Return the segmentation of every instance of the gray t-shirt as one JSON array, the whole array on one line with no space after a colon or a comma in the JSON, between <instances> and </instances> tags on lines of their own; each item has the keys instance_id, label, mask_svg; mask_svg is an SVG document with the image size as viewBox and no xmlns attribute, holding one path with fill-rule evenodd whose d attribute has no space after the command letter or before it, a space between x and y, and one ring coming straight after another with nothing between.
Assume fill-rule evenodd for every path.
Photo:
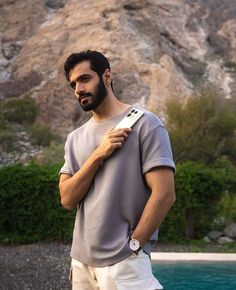
<instances>
[{"instance_id":1,"label":"gray t-shirt","mask_svg":"<svg viewBox=\"0 0 236 290\"><path fill-rule=\"evenodd\" d=\"M111 265L128 257L132 252L129 248L128 241L140 218L146 203L150 195L150 190L145 181L144 174L154 167L163 166L167 166L175 169L168 134L163 124L160 119L150 112L143 109L144 114L133 127L131 132L122 147L114 152L109 158L107 158L99 168L85 198L78 204L73 235L73 239L71 253L72 258L90 266L101 267ZM61 169L60 173L74 174L79 170L90 155L100 143L105 133L119 123L122 119L132 107L131 107L123 113L105 121L97 122L92 118L85 124L68 135L65 147L65 163ZM156 231L150 239L154 241L157 237L157 232Z\"/></svg>"}]
</instances>

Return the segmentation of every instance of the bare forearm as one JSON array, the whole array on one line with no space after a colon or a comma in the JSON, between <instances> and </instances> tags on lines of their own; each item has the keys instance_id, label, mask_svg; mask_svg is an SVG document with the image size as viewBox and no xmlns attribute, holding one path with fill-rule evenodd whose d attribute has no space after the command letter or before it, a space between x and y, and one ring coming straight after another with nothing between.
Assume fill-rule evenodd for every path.
<instances>
[{"instance_id":1,"label":"bare forearm","mask_svg":"<svg viewBox=\"0 0 236 290\"><path fill-rule=\"evenodd\" d=\"M132 234L132 238L139 240L139 241L142 247L148 241L154 232L160 225L164 219L168 212L172 206L175 200L175 194L173 193L169 193L163 197L157 198L157 194L152 193L145 207L141 217L133 233Z\"/></svg>"},{"instance_id":2,"label":"bare forearm","mask_svg":"<svg viewBox=\"0 0 236 290\"><path fill-rule=\"evenodd\" d=\"M96 151L94 151L89 158L83 165L72 177L65 180L60 183L61 202L64 207L68 209L73 209L85 196L88 191L99 167L101 163L102 162L100 157L96 154Z\"/></svg>"}]
</instances>

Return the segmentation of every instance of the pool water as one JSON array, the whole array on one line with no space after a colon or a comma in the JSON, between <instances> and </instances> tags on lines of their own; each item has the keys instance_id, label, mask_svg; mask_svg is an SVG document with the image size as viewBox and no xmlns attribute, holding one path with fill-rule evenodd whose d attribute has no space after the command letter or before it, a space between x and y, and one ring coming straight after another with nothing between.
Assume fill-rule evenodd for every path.
<instances>
[{"instance_id":1,"label":"pool water","mask_svg":"<svg viewBox=\"0 0 236 290\"><path fill-rule=\"evenodd\" d=\"M223 263L219 262L217 263L194 263L190 264L186 263L161 264L153 264L153 272L155 276L163 286L165 290L236 290L236 262Z\"/></svg>"}]
</instances>

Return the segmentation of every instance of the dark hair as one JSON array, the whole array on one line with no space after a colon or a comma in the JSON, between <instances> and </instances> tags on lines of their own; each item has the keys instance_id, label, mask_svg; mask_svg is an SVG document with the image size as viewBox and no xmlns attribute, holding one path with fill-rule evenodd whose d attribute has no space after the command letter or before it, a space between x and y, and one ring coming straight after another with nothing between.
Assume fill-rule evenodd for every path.
<instances>
[{"instance_id":1,"label":"dark hair","mask_svg":"<svg viewBox=\"0 0 236 290\"><path fill-rule=\"evenodd\" d=\"M74 53L69 56L66 60L64 64L64 73L67 80L69 81L69 78L70 72L74 67L74 66L83 61L90 61L90 68L97 73L100 78L106 69L110 69L110 65L106 57L101 53L97 51L88 50L77 53Z\"/></svg>"}]
</instances>

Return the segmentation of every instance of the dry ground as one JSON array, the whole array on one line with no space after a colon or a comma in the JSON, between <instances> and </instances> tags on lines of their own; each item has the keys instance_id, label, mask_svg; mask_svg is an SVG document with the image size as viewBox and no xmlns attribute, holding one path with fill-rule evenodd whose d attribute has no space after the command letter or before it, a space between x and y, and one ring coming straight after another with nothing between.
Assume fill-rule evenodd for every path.
<instances>
[{"instance_id":1,"label":"dry ground","mask_svg":"<svg viewBox=\"0 0 236 290\"><path fill-rule=\"evenodd\" d=\"M71 289L68 279L68 275L70 266L70 244L53 243L37 243L29 245L10 246L2 245L0 243L0 290L64 290ZM158 243L154 248L155 251L164 252L199 252L200 250L206 252L220 252L224 251L223 246L217 245L206 245L203 249L199 246L162 244Z\"/></svg>"}]
</instances>

